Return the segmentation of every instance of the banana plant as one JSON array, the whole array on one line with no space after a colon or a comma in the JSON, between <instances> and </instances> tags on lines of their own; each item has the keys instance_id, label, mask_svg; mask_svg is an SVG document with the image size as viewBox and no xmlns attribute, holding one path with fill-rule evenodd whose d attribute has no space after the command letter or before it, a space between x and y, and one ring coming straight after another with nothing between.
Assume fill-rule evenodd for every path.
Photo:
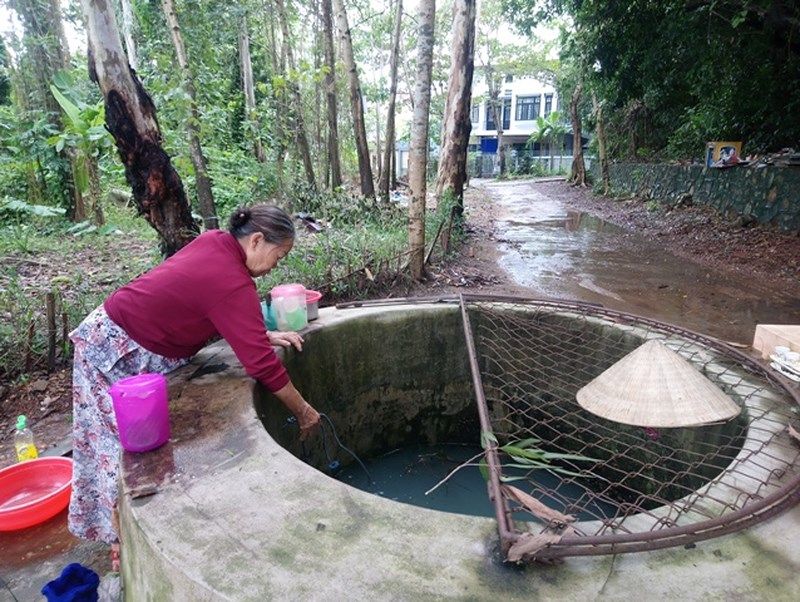
<instances>
[{"instance_id":1,"label":"banana plant","mask_svg":"<svg viewBox=\"0 0 800 602\"><path fill-rule=\"evenodd\" d=\"M60 72L55 79L57 85L50 85L51 92L65 113L65 126L62 132L49 138L47 142L55 148L57 152L67 151L73 158L73 177L79 193L89 195L92 212L98 225L103 225L102 210L100 200L102 192L99 175L99 160L113 149L113 140L105 125L105 113L102 100L93 105L71 99L68 95L71 87L71 77L64 72ZM76 208L76 217L83 218L81 208Z\"/></svg>"},{"instance_id":2,"label":"banana plant","mask_svg":"<svg viewBox=\"0 0 800 602\"><path fill-rule=\"evenodd\" d=\"M554 150L556 143L561 147L564 135L569 131L567 127L563 122L561 114L557 111L553 111L545 117L538 116L533 130L529 138L527 145L532 147L535 142L547 143L550 157L550 171L554 171Z\"/></svg>"}]
</instances>

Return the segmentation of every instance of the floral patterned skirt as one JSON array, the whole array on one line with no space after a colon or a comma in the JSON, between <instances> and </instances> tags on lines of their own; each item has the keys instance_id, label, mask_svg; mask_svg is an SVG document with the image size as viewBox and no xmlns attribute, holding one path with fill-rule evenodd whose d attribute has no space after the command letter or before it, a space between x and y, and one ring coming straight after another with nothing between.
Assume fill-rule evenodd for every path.
<instances>
[{"instance_id":1,"label":"floral patterned skirt","mask_svg":"<svg viewBox=\"0 0 800 602\"><path fill-rule=\"evenodd\" d=\"M185 365L189 359L164 357L146 350L130 338L124 330L114 323L101 305L87 316L83 322L69 335L74 347L73 374L73 479L68 521L69 530L75 535L85 539L113 543L119 539L112 518L118 497L118 470L121 447L109 388L115 382L123 378L143 373L165 373Z\"/></svg>"}]
</instances>

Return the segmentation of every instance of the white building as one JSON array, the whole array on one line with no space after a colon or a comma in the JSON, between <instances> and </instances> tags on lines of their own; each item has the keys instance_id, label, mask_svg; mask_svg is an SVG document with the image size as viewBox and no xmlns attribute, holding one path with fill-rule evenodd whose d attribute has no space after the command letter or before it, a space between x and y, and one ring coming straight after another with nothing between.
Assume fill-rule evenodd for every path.
<instances>
[{"instance_id":1,"label":"white building","mask_svg":"<svg viewBox=\"0 0 800 602\"><path fill-rule=\"evenodd\" d=\"M535 129L537 117L547 117L552 111L560 111L562 119L567 120L568 116L561 108L557 91L552 85L533 78L507 76L503 82L499 97L503 101L502 117L503 138L507 152L507 157L512 163L523 154L534 157L549 157L550 151L546 144L534 143L528 144L531 134ZM473 100L471 117L472 127L470 142L470 149L485 156L494 156L497 151L497 129L494 122L493 113L489 107L488 89L484 81L473 84ZM571 160L573 145L571 126L567 124L568 132L556 153L556 165L549 166L556 169L560 164L568 167Z\"/></svg>"},{"instance_id":2,"label":"white building","mask_svg":"<svg viewBox=\"0 0 800 602\"><path fill-rule=\"evenodd\" d=\"M499 96L503 103L503 136L508 144L525 144L533 131L538 116L545 117L558 108L558 94L553 86L532 78L516 78L507 75L502 86ZM488 89L484 81L473 84L472 127L472 135L479 141L482 152L495 152L497 132L492 112L489 107ZM488 145L483 141L491 141Z\"/></svg>"}]
</instances>

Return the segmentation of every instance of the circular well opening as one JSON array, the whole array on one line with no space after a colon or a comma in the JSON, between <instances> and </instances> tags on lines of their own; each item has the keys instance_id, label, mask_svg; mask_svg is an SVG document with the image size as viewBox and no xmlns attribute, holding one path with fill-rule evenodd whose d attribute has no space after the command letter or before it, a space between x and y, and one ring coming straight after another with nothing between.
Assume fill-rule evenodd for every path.
<instances>
[{"instance_id":1,"label":"circular well opening","mask_svg":"<svg viewBox=\"0 0 800 602\"><path fill-rule=\"evenodd\" d=\"M590 457L593 462L555 461L556 466L581 475L554 478L551 472L539 469L528 484L518 485L557 511L575 515L579 521L600 521L603 525L686 498L718 478L740 453L748 431L748 411L724 424L678 429L648 429L611 423L584 411L574 399L578 389L646 340L657 337L690 360L705 356L703 371L711 376L717 359L701 343L653 325L622 324L585 308L495 303L468 306L493 432L502 444L528 437L538 437L541 450ZM423 495L460 464L480 452L481 430L461 314L458 305L438 305L383 309L356 319L343 320L309 332L302 353L287 351L283 360L299 389L325 416L321 435L301 445L297 440L297 429L281 404L262 388L256 388L255 401L258 414L270 435L291 453L326 474L358 488L396 500L445 511L490 516L491 504L476 468L457 471L472 475L467 486L454 477L445 481L429 496ZM504 468L504 476L517 476L520 470ZM735 386L726 391L738 402ZM393 480L399 486L393 489L384 484ZM386 463L388 468L375 469L375 463ZM515 513L515 520L531 516Z\"/></svg>"}]
</instances>

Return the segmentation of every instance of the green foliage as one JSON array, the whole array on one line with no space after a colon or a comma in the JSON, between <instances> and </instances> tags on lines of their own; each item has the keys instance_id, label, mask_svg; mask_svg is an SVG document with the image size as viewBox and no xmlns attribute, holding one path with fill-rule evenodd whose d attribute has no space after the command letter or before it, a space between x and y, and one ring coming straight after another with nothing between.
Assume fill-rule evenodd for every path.
<instances>
[{"instance_id":1,"label":"green foliage","mask_svg":"<svg viewBox=\"0 0 800 602\"><path fill-rule=\"evenodd\" d=\"M482 448L487 449L491 441L501 455L501 463L504 469L514 469L513 472L524 471L525 475L508 476L504 475L501 480L507 482L527 479L532 471L544 469L557 474L580 477L586 475L556 464L556 462L597 462L596 459L580 455L545 451L538 447L543 442L536 438L528 438L521 440L514 440L501 446L492 432L484 432L481 438ZM488 472L483 475L488 478Z\"/></svg>"},{"instance_id":2,"label":"green foliage","mask_svg":"<svg viewBox=\"0 0 800 602\"><path fill-rule=\"evenodd\" d=\"M521 30L528 30L542 21L568 15L574 25L562 47L579 68L585 92L594 92L606 108L609 158L656 160L678 158L701 159L707 140L744 140L746 152L758 152L796 145L800 135L800 46L792 42L797 36L800 7L795 3L762 1L689 3L679 0L655 2L651 0L580 2L572 0L503 0L504 12ZM643 157L640 148L649 149Z\"/></svg>"},{"instance_id":3,"label":"green foliage","mask_svg":"<svg viewBox=\"0 0 800 602\"><path fill-rule=\"evenodd\" d=\"M68 72L62 71L56 75L55 85L51 85L51 92L66 115L65 127L60 133L47 139L47 143L53 146L60 154L66 147L73 151L74 161L73 176L77 187L82 193L88 191L90 175L88 162L98 160L110 152L114 143L105 125L105 112L103 102L99 101L93 105L89 105L82 101L69 98L75 87L74 79Z\"/></svg>"},{"instance_id":4,"label":"green foliage","mask_svg":"<svg viewBox=\"0 0 800 602\"><path fill-rule=\"evenodd\" d=\"M68 164L56 154L55 150L47 144L46 140L57 132L46 115L40 111L33 110L19 113L11 106L0 106L0 195L22 199L31 204L49 205L67 207L67 199L64 175L68 172Z\"/></svg>"},{"instance_id":5,"label":"green foliage","mask_svg":"<svg viewBox=\"0 0 800 602\"><path fill-rule=\"evenodd\" d=\"M244 205L261 202L267 202L278 194L280 186L274 162L259 163L252 154L234 147L226 151L214 146L209 146L205 153L207 157L209 169L213 177L213 192L218 215L223 218L229 215L237 208ZM183 178L187 193L191 197L194 190L194 178ZM176 169L182 172L191 170L191 163Z\"/></svg>"},{"instance_id":6,"label":"green foliage","mask_svg":"<svg viewBox=\"0 0 800 602\"><path fill-rule=\"evenodd\" d=\"M299 232L294 249L272 274L267 275L258 286L263 295L275 285L288 282L299 282L310 288L325 292L327 301L339 298L362 298L382 288L387 279L396 277L400 258L407 246L406 216L404 211L394 204L376 203L342 191L320 192L298 184L290 194L276 201L289 212L307 214L325 227L320 233Z\"/></svg>"},{"instance_id":7,"label":"green foliage","mask_svg":"<svg viewBox=\"0 0 800 602\"><path fill-rule=\"evenodd\" d=\"M48 233L48 223L64 215L65 209L31 204L21 200L6 198L0 205L0 253L17 252L24 254L30 254L37 250L43 243L43 237L37 236L37 232Z\"/></svg>"},{"instance_id":8,"label":"green foliage","mask_svg":"<svg viewBox=\"0 0 800 602\"><path fill-rule=\"evenodd\" d=\"M17 220L27 219L27 217L48 217L63 216L66 211L62 208L55 208L47 206L30 204L23 201L12 199L4 202L0 207L0 216L7 217L11 217Z\"/></svg>"},{"instance_id":9,"label":"green foliage","mask_svg":"<svg viewBox=\"0 0 800 602\"><path fill-rule=\"evenodd\" d=\"M475 459L482 476L488 481L490 477L490 473L485 451L493 448L497 451L501 470L500 481L505 483L523 480L534 480L535 471L544 470L560 475L578 477L597 476L587 472L579 472L567 467L577 462L587 462L598 463L596 459L580 455L545 451L538 446L543 442L536 438L528 438L520 440L513 440L501 445L495 434L490 431L481 431L480 444L484 451L457 467L435 486L425 493L429 494L443 484L459 470L466 467L476 466Z\"/></svg>"}]
</instances>

